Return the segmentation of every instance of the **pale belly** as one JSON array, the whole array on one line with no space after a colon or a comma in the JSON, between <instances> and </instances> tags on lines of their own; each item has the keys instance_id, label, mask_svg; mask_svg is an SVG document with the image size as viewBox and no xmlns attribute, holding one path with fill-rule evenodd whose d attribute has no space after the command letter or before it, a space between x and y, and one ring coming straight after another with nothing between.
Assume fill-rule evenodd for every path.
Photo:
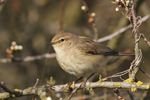
<instances>
[{"instance_id":1,"label":"pale belly","mask_svg":"<svg viewBox=\"0 0 150 100\"><path fill-rule=\"evenodd\" d=\"M107 60L106 60L107 58L103 56L104 57L101 57L97 55L95 55L93 60L93 58L90 57L92 56L79 56L81 57L75 56L67 57L67 56L60 60L59 57L60 56L57 56L57 60L62 69L70 74L77 76L83 77L91 75L92 73L96 73L99 69L100 71L100 68L105 66Z\"/></svg>"}]
</instances>

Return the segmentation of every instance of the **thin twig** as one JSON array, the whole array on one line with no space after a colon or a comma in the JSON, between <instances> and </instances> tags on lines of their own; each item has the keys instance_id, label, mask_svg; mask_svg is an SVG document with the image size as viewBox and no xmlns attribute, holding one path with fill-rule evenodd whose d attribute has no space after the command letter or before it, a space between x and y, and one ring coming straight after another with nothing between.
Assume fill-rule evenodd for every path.
<instances>
[{"instance_id":1,"label":"thin twig","mask_svg":"<svg viewBox=\"0 0 150 100\"><path fill-rule=\"evenodd\" d=\"M102 81L104 81L108 79L116 77L120 77L130 72L128 71L130 70L126 70L115 74L102 79Z\"/></svg>"},{"instance_id":2,"label":"thin twig","mask_svg":"<svg viewBox=\"0 0 150 100\"><path fill-rule=\"evenodd\" d=\"M132 95L129 91L128 89L127 92L131 100L135 100L134 99Z\"/></svg>"},{"instance_id":3,"label":"thin twig","mask_svg":"<svg viewBox=\"0 0 150 100\"><path fill-rule=\"evenodd\" d=\"M4 63L15 62L25 62L30 61L39 60L45 58L55 58L56 56L56 54L55 53L51 53L51 54L46 53L46 54L34 56L29 56L22 58L12 58L14 59L6 58L0 59L0 63Z\"/></svg>"},{"instance_id":4,"label":"thin twig","mask_svg":"<svg viewBox=\"0 0 150 100\"><path fill-rule=\"evenodd\" d=\"M138 69L142 72L150 79L150 76L142 69L140 68Z\"/></svg>"},{"instance_id":5,"label":"thin twig","mask_svg":"<svg viewBox=\"0 0 150 100\"><path fill-rule=\"evenodd\" d=\"M35 87L36 87L39 81L38 77L34 86Z\"/></svg>"},{"instance_id":6,"label":"thin twig","mask_svg":"<svg viewBox=\"0 0 150 100\"><path fill-rule=\"evenodd\" d=\"M103 42L109 40L122 33L131 28L132 28L132 25L131 24L127 26L122 28L119 30L107 36L101 38L96 41L98 42ZM141 22L144 22L150 18L150 14L147 15L141 19Z\"/></svg>"},{"instance_id":7,"label":"thin twig","mask_svg":"<svg viewBox=\"0 0 150 100\"><path fill-rule=\"evenodd\" d=\"M64 16L65 8L66 0L61 0L60 5L61 3L61 14L59 24L59 33L62 33L64 31L63 28Z\"/></svg>"},{"instance_id":8,"label":"thin twig","mask_svg":"<svg viewBox=\"0 0 150 100\"><path fill-rule=\"evenodd\" d=\"M115 94L116 94L119 100L126 100L126 99L120 96L120 93L118 88L114 88L116 89L113 89Z\"/></svg>"},{"instance_id":9,"label":"thin twig","mask_svg":"<svg viewBox=\"0 0 150 100\"><path fill-rule=\"evenodd\" d=\"M73 95L77 90L77 88L74 88L69 97L68 96L68 100L70 100Z\"/></svg>"},{"instance_id":10,"label":"thin twig","mask_svg":"<svg viewBox=\"0 0 150 100\"><path fill-rule=\"evenodd\" d=\"M87 13L89 17L88 22L88 23L92 25L94 32L94 40L97 41L98 37L98 31L95 21L95 13L90 13L88 6L85 0L81 0L83 1L83 4L85 8L86 9L82 9L83 11Z\"/></svg>"},{"instance_id":11,"label":"thin twig","mask_svg":"<svg viewBox=\"0 0 150 100\"><path fill-rule=\"evenodd\" d=\"M140 100L148 100L149 98L150 91L148 90L149 91L145 91L140 98Z\"/></svg>"},{"instance_id":12,"label":"thin twig","mask_svg":"<svg viewBox=\"0 0 150 100\"><path fill-rule=\"evenodd\" d=\"M144 34L140 34L139 37L135 42L135 43L139 41L141 37L142 38L143 38L146 43L150 46L150 43L147 39Z\"/></svg>"}]
</instances>

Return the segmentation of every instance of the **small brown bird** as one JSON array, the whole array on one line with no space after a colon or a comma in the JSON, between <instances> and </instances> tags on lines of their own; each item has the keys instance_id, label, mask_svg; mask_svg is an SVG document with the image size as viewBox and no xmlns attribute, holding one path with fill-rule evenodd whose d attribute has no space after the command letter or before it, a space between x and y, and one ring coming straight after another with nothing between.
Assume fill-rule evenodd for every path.
<instances>
[{"instance_id":1,"label":"small brown bird","mask_svg":"<svg viewBox=\"0 0 150 100\"><path fill-rule=\"evenodd\" d=\"M58 62L62 69L70 74L80 77L86 77L91 76L95 73L101 68L104 67L107 62L114 56L120 56L134 55L134 53L116 52L118 51L113 50L108 47L93 41L93 40L87 37L82 36L78 36L74 34L70 33L61 33L56 35L55 35L50 43L47 43L51 45L52 45L56 53L56 57Z\"/></svg>"}]
</instances>

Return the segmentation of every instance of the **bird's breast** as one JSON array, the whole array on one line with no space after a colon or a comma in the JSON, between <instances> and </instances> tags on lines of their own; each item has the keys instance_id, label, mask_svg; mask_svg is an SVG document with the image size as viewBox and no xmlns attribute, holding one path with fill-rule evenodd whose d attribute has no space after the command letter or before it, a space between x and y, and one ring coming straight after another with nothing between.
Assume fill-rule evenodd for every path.
<instances>
[{"instance_id":1,"label":"bird's breast","mask_svg":"<svg viewBox=\"0 0 150 100\"><path fill-rule=\"evenodd\" d=\"M78 76L87 76L91 74L96 72L101 66L104 66L105 62L102 60L104 60L104 56L96 55L88 55L84 53L81 53L77 51L73 50L72 52L71 50L68 52L64 52L66 51L59 53L61 52L57 53L56 52L56 57L59 64L63 70L73 75Z\"/></svg>"}]
</instances>

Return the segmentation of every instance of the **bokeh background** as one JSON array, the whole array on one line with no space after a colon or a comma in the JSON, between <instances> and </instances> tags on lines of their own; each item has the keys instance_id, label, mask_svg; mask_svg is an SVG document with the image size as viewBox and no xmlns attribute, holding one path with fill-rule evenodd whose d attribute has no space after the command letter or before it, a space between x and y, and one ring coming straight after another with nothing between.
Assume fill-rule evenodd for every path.
<instances>
[{"instance_id":1,"label":"bokeh background","mask_svg":"<svg viewBox=\"0 0 150 100\"><path fill-rule=\"evenodd\" d=\"M23 45L23 50L17 54L17 57L22 57L39 55L47 53L54 53L53 47L45 44L50 42L53 36L58 33L61 10L60 0L6 0L8 1L0 6L0 58L6 58L6 49L10 47L12 41L16 41L18 45ZM55 58L51 59L48 59L44 58L44 59L27 62L1 63L0 64L0 81L4 81L8 88L14 89L16 88L23 89L29 87L34 86L37 78L41 79L44 66L46 66L46 70L44 72L44 76L42 84L45 84L47 79L48 79L52 76L56 80L56 84L64 84L76 80L75 76L70 75L62 70L59 66ZM116 13L115 8L119 5L112 4L110 0L86 0L90 10L90 12L96 12L95 22L97 26L99 33L99 38L106 36L112 33L129 24L129 20L118 11ZM94 36L94 32L92 26L88 24L88 16L85 12L81 10L81 6L83 5L82 0L66 0L66 3L64 17L64 23L63 27L65 32L69 32L93 38ZM124 33L108 41L102 43L118 51L125 51L127 50L134 51L134 41L132 37L132 28ZM100 73L105 77L127 69L128 69L134 57L121 57L119 61L114 64L109 65L103 69L105 73ZM140 44L143 54L143 59L140 67L148 73L150 73L150 47L141 38ZM150 0L135 0L136 6L137 15L143 17L150 13ZM148 21L142 23L142 24L139 28L140 33L144 34L149 41L150 39L150 19L146 20ZM106 93L105 95L108 100L113 96L116 100L116 96L113 95L113 91L110 89L105 89L101 88L96 90L99 96L103 96L104 92ZM150 81L144 74L139 71L137 78L144 82L150 82ZM133 93L135 98L139 98L142 94L141 90ZM33 98L32 97L24 97L12 99L10 100L18 100L22 99L27 100ZM117 80L121 81L119 78L117 79L113 79L113 81ZM107 95L111 90L111 96ZM127 92L123 91L123 96ZM123 77L127 79L127 76ZM95 80L98 80L98 76ZM1 93L3 91L0 89Z\"/></svg>"}]
</instances>

